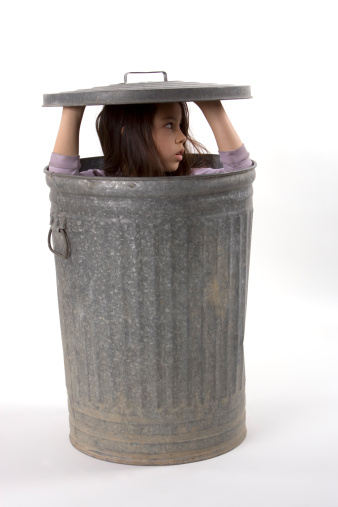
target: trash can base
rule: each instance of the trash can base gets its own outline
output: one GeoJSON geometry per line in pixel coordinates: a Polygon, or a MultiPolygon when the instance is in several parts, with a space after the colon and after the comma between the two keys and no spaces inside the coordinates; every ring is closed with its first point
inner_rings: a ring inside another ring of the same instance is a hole
{"type": "Polygon", "coordinates": [[[94,458],[115,463],[139,466],[163,466],[183,464],[201,461],[213,458],[224,454],[231,451],[240,445],[245,439],[247,433],[245,425],[242,432],[231,440],[217,446],[193,452],[169,453],[155,455],[141,454],[127,454],[115,455],[109,454],[95,450],[87,449],[82,447],[70,437],[70,441],[74,448],[83,453],[94,458]]]}

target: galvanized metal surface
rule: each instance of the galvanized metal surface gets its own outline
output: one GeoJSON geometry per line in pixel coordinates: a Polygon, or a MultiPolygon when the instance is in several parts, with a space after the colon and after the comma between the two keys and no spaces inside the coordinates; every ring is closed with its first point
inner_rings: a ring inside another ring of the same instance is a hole
{"type": "Polygon", "coordinates": [[[123,83],[100,87],[52,94],[45,94],[43,97],[43,106],[73,106],[117,104],[159,103],[187,101],[241,99],[251,98],[251,87],[246,85],[240,86],[229,84],[217,84],[175,81],[159,81],[132,83],[128,83],[125,74],[125,82],[123,83]]]}
{"type": "Polygon", "coordinates": [[[245,385],[243,347],[252,217],[252,183],[256,174],[254,168],[237,173],[210,176],[159,178],[86,178],[45,172],[50,191],[54,249],[62,253],[66,248],[64,236],[58,232],[61,223],[67,232],[71,252],[67,259],[55,257],[60,315],[69,405],[71,442],[80,451],[103,460],[140,465],[168,465],[202,460],[225,453],[240,444],[245,437],[245,385]]]}

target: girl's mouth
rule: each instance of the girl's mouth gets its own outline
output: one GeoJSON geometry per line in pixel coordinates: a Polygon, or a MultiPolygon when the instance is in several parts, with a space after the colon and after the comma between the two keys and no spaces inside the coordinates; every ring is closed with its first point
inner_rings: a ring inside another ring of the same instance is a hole
{"type": "Polygon", "coordinates": [[[183,157],[184,150],[181,150],[175,154],[176,158],[180,161],[184,158],[183,157]]]}

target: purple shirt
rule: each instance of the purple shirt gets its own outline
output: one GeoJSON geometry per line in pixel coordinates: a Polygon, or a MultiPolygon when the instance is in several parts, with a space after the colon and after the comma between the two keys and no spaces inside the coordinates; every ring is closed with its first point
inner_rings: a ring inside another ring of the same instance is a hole
{"type": "MultiPolygon", "coordinates": [[[[192,175],[203,175],[233,172],[249,168],[252,164],[248,152],[243,144],[241,147],[234,151],[220,152],[220,160],[223,165],[223,168],[214,169],[212,168],[198,168],[192,169],[192,175]]],[[[104,170],[95,168],[80,172],[81,165],[79,156],[71,156],[61,155],[53,152],[49,164],[49,171],[62,174],[87,176],[92,177],[99,176],[104,177],[106,176],[104,170]]]]}

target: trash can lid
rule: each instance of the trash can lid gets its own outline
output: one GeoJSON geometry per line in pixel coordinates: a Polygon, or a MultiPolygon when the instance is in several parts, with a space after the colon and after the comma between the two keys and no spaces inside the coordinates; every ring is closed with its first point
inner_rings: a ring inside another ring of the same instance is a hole
{"type": "Polygon", "coordinates": [[[43,106],[78,106],[93,105],[116,104],[131,104],[191,101],[243,99],[251,98],[251,91],[250,86],[245,85],[241,86],[229,84],[209,84],[194,82],[172,81],[168,81],[166,72],[162,71],[155,71],[153,72],[129,72],[124,75],[124,83],[94,88],[51,94],[45,94],[43,97],[43,106]],[[141,82],[135,83],[126,82],[129,74],[149,74],[159,73],[163,74],[164,81],[141,82]]]}

